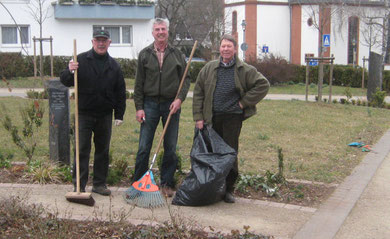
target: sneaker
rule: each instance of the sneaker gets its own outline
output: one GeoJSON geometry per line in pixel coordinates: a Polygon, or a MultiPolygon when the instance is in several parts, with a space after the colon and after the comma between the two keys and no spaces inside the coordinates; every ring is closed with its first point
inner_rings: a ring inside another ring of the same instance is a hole
{"type": "Polygon", "coordinates": [[[93,186],[92,188],[92,192],[94,192],[104,196],[108,196],[111,195],[111,190],[106,187],[108,186],[104,185],[101,185],[97,186],[93,186]]]}
{"type": "Polygon", "coordinates": [[[227,192],[225,195],[224,200],[226,203],[235,203],[235,199],[232,193],[231,192],[227,192]]]}
{"type": "Polygon", "coordinates": [[[174,193],[174,192],[173,188],[172,188],[168,186],[164,186],[163,188],[162,186],[162,194],[166,197],[172,197],[174,193]]]}

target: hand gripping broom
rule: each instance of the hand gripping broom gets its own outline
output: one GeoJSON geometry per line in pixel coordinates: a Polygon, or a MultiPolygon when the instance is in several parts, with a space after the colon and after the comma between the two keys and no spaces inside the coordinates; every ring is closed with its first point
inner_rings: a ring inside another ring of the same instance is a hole
{"type": "MultiPolygon", "coordinates": [[[[170,111],[165,125],[156,150],[153,157],[152,162],[149,169],[138,181],[134,182],[130,188],[125,191],[124,197],[127,202],[135,205],[139,207],[148,208],[155,208],[160,207],[165,205],[165,202],[154,179],[153,174],[151,170],[154,164],[161,145],[163,139],[168,126],[172,115],[172,111],[170,111]]],[[[194,45],[191,52],[190,57],[188,61],[183,75],[176,95],[175,99],[177,99],[182,87],[188,71],[191,61],[197,45],[197,41],[195,41],[194,45]]]]}
{"type": "MultiPolygon", "coordinates": [[[[76,192],[68,192],[65,196],[68,201],[71,202],[82,204],[89,206],[94,206],[95,202],[91,194],[92,193],[80,192],[80,179],[79,146],[79,131],[78,108],[78,81],[77,68],[74,72],[74,78],[75,112],[75,133],[76,163],[76,192]]],[[[77,62],[77,60],[76,39],[74,39],[74,62],[77,62]]]]}

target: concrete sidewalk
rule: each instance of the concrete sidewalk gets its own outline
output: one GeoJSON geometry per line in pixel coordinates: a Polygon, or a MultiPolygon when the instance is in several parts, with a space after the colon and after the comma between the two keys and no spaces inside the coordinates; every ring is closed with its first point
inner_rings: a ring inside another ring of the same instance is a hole
{"type": "Polygon", "coordinates": [[[74,188],[70,185],[38,185],[0,184],[0,198],[6,198],[15,195],[26,198],[27,202],[41,204],[50,212],[56,213],[61,217],[81,220],[90,219],[108,220],[130,212],[128,221],[134,224],[146,223],[146,224],[162,222],[170,220],[170,209],[174,215],[179,216],[181,221],[186,221],[192,225],[196,224],[208,230],[210,225],[214,230],[227,233],[234,229],[243,230],[243,226],[250,226],[250,231],[280,238],[328,239],[335,238],[341,239],[348,238],[390,238],[390,187],[389,183],[390,165],[390,130],[388,130],[350,175],[336,189],[329,199],[322,204],[318,209],[264,201],[243,199],[239,198],[235,204],[220,202],[213,205],[200,207],[183,207],[171,206],[152,210],[140,208],[134,208],[123,200],[123,193],[127,188],[111,188],[114,194],[110,197],[104,197],[93,193],[93,197],[96,201],[95,207],[90,207],[66,201],[64,195],[74,188]]]}

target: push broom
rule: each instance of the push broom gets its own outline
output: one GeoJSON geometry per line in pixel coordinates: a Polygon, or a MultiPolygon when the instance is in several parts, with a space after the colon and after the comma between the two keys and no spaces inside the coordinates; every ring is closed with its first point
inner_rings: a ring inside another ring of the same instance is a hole
{"type": "MultiPolygon", "coordinates": [[[[139,207],[148,208],[155,208],[160,207],[165,205],[165,202],[154,179],[152,168],[154,164],[166,131],[170,121],[172,115],[172,111],[170,111],[161,136],[160,137],[156,150],[153,156],[152,162],[149,169],[138,181],[134,182],[130,188],[126,190],[124,197],[127,202],[135,205],[139,207]]],[[[197,41],[196,40],[193,47],[182,78],[176,95],[175,100],[177,99],[182,87],[188,71],[191,61],[197,45],[197,41]]]]}
{"type": "MultiPolygon", "coordinates": [[[[91,193],[83,192],[80,191],[80,176],[79,143],[79,131],[78,108],[78,81],[77,68],[74,72],[74,84],[75,106],[75,136],[76,160],[76,192],[68,192],[65,196],[68,201],[71,202],[82,204],[89,206],[94,206],[95,202],[95,201],[92,196],[91,193]]],[[[77,62],[77,60],[76,39],[74,39],[74,62],[77,62]]]]}

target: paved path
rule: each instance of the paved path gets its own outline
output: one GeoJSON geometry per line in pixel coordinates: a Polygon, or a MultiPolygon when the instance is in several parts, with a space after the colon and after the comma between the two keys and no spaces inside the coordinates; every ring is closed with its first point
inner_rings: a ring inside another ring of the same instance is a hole
{"type": "MultiPolygon", "coordinates": [[[[6,88],[0,88],[0,97],[10,96],[25,97],[27,96],[26,92],[33,89],[25,88],[13,88],[11,92],[6,88]]],[[[305,99],[305,95],[282,94],[281,94],[268,94],[265,98],[265,99],[276,100],[300,100],[304,101],[305,99]]],[[[366,100],[366,96],[356,96],[352,98],[356,100],[358,99],[362,100],[366,100]]],[[[309,101],[315,101],[315,95],[309,95],[308,98],[309,101]]],[[[341,98],[347,98],[344,96],[332,96],[332,99],[336,99],[338,100],[341,98]]],[[[390,103],[390,96],[387,96],[384,100],[388,103],[390,103]]],[[[193,92],[189,91],[191,92],[188,92],[188,97],[192,97],[193,96],[193,92]]],[[[43,89],[41,88],[36,88],[35,91],[43,91],[43,89]]],[[[328,99],[328,95],[324,95],[323,97],[324,99],[328,99]]],[[[70,89],[71,94],[73,91],[73,89],[70,89]]],[[[134,90],[132,90],[127,89],[131,92],[134,90]]]]}

